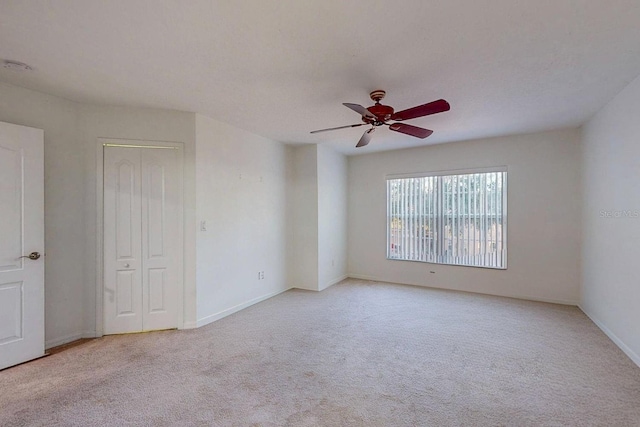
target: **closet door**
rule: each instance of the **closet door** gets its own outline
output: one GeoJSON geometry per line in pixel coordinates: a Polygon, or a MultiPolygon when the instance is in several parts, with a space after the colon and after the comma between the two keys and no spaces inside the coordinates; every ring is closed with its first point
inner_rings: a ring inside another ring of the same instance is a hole
{"type": "Polygon", "coordinates": [[[183,209],[182,150],[177,146],[119,146],[104,146],[104,334],[114,334],[176,328],[181,314],[183,263],[183,209]]]}
{"type": "Polygon", "coordinates": [[[142,280],[143,330],[152,330],[176,328],[181,300],[182,278],[182,186],[181,151],[173,149],[142,149],[142,280]]]}
{"type": "Polygon", "coordinates": [[[142,297],[142,284],[141,237],[142,233],[141,180],[141,149],[116,147],[105,147],[104,154],[104,327],[105,334],[112,334],[142,331],[143,326],[142,297]]]}

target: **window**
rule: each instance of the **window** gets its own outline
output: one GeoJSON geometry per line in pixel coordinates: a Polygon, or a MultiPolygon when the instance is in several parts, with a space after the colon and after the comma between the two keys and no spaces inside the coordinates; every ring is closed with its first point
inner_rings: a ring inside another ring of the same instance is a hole
{"type": "Polygon", "coordinates": [[[506,269],[507,168],[493,168],[489,170],[461,172],[387,177],[387,259],[418,261],[433,263],[506,269]]]}

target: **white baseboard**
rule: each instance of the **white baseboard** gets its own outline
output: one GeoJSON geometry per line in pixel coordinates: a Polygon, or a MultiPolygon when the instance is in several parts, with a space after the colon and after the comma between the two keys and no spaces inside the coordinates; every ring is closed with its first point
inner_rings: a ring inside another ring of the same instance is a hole
{"type": "Polygon", "coordinates": [[[338,283],[348,278],[348,275],[343,275],[330,281],[325,285],[319,288],[321,289],[318,290],[322,291],[333,285],[338,283]]]}
{"type": "Polygon", "coordinates": [[[386,280],[384,280],[378,279],[372,276],[363,275],[355,274],[348,274],[347,277],[350,278],[362,280],[373,281],[388,283],[400,283],[398,282],[390,282],[386,280]]]}
{"type": "Polygon", "coordinates": [[[291,286],[290,290],[291,289],[295,289],[308,291],[317,292],[317,290],[312,288],[302,286],[294,285],[296,286],[291,286]]]}
{"type": "Polygon", "coordinates": [[[265,300],[292,289],[293,288],[288,288],[279,291],[273,292],[237,305],[214,314],[206,316],[202,318],[197,320],[196,327],[200,327],[208,324],[232,314],[250,306],[265,300]]]}
{"type": "Polygon", "coordinates": [[[178,328],[181,329],[192,329],[197,328],[197,322],[190,321],[192,322],[184,322],[182,328],[178,328]]]}
{"type": "Polygon", "coordinates": [[[601,321],[591,314],[580,305],[578,306],[589,319],[591,319],[595,325],[602,330],[628,357],[640,368],[640,356],[629,347],[608,328],[601,321]]]}
{"type": "Polygon", "coordinates": [[[80,332],[81,333],[72,334],[60,337],[45,341],[45,349],[48,349],[62,345],[84,338],[95,338],[96,336],[95,332],[90,331],[80,332]]]}
{"type": "Polygon", "coordinates": [[[330,281],[329,282],[318,289],[309,288],[301,286],[292,286],[291,288],[310,291],[315,292],[319,292],[324,290],[335,284],[336,284],[350,277],[350,276],[346,275],[344,275],[330,281]]]}
{"type": "Polygon", "coordinates": [[[444,287],[429,286],[421,284],[388,280],[365,275],[353,274],[346,275],[350,278],[387,283],[393,283],[427,288],[473,293],[484,295],[488,295],[533,301],[551,303],[565,305],[578,306],[578,302],[573,300],[564,300],[560,299],[542,298],[533,296],[510,294],[504,294],[480,292],[481,291],[466,290],[444,287]]]}

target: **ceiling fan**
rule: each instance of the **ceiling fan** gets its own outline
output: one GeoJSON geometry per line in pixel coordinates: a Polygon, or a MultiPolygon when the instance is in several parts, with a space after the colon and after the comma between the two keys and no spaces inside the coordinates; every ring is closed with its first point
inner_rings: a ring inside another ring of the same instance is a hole
{"type": "Polygon", "coordinates": [[[377,126],[388,125],[390,130],[423,139],[431,135],[434,131],[398,122],[443,112],[450,110],[450,106],[448,102],[442,99],[418,106],[397,112],[391,107],[380,103],[387,93],[383,90],[376,90],[370,93],[370,98],[376,103],[373,106],[366,108],[358,104],[346,103],[342,104],[361,115],[363,123],[318,130],[312,131],[312,134],[323,132],[355,127],[366,125],[373,126],[365,132],[355,147],[362,147],[368,144],[377,126]],[[397,122],[395,123],[388,123],[389,119],[397,122]]]}

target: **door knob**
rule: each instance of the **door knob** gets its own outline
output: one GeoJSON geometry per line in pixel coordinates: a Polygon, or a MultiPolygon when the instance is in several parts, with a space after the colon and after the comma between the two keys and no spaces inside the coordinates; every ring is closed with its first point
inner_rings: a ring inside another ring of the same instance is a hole
{"type": "Polygon", "coordinates": [[[40,256],[39,252],[33,252],[28,255],[23,256],[19,257],[19,259],[24,258],[28,258],[32,260],[37,260],[39,259],[41,255],[40,256]]]}

